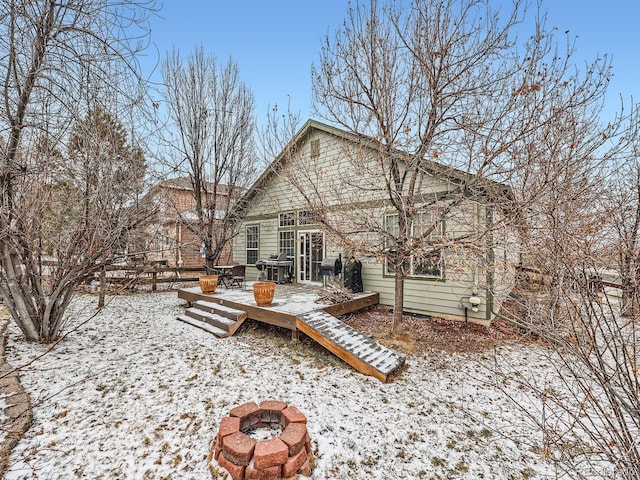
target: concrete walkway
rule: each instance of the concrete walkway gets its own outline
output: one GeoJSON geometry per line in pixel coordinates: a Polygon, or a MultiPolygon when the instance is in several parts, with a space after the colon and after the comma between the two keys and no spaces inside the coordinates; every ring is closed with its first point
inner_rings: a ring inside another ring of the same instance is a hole
{"type": "Polygon", "coordinates": [[[0,396],[6,405],[4,409],[4,420],[0,426],[3,434],[0,438],[0,478],[3,478],[9,464],[9,457],[12,450],[30,427],[33,419],[29,394],[25,392],[20,382],[18,372],[6,362],[4,349],[6,341],[5,332],[10,320],[8,312],[4,306],[0,306],[0,348],[0,396]]]}

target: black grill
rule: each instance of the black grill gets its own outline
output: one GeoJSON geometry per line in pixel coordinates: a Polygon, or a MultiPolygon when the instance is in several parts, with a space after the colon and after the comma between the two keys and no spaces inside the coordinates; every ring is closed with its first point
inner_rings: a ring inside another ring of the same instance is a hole
{"type": "Polygon", "coordinates": [[[278,262],[287,261],[287,257],[284,253],[280,252],[280,253],[271,253],[266,261],[267,265],[272,264],[277,264],[278,262]]]}
{"type": "Polygon", "coordinates": [[[265,260],[261,259],[256,262],[256,268],[261,272],[264,270],[267,280],[279,283],[291,282],[293,275],[292,269],[293,265],[293,260],[288,258],[284,253],[273,253],[265,260]]]}
{"type": "Polygon", "coordinates": [[[342,262],[341,255],[337,258],[324,258],[319,266],[319,272],[321,276],[337,276],[341,275],[342,271],[342,262]]]}
{"type": "Polygon", "coordinates": [[[363,291],[362,273],[362,266],[361,262],[357,260],[352,256],[346,263],[344,269],[344,286],[348,289],[354,293],[358,293],[363,291]]]}

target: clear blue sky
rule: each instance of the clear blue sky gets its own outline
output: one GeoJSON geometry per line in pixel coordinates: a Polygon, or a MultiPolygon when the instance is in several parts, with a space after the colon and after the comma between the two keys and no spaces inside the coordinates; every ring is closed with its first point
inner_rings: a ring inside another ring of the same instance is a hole
{"type": "MultiPolygon", "coordinates": [[[[303,120],[311,116],[311,63],[317,63],[322,39],[328,33],[332,34],[344,22],[349,0],[324,0],[320,1],[300,0],[164,0],[159,16],[152,19],[152,39],[161,58],[175,46],[184,55],[202,43],[206,51],[216,56],[219,62],[225,62],[231,56],[238,64],[242,79],[255,92],[257,121],[263,122],[269,105],[285,106],[290,98],[292,110],[301,112],[303,120]]],[[[548,11],[549,25],[558,27],[558,39],[562,38],[565,30],[578,37],[575,61],[582,62],[606,53],[613,56],[614,78],[609,89],[608,102],[611,112],[618,104],[619,93],[627,100],[632,96],[640,102],[640,0],[544,0],[543,9],[548,11]]],[[[509,7],[510,0],[494,0],[496,6],[509,7]]],[[[157,54],[150,50],[149,59],[157,54]]]]}

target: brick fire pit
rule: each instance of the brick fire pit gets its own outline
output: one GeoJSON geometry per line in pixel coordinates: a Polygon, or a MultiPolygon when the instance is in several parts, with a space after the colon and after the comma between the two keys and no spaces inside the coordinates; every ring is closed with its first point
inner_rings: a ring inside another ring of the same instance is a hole
{"type": "Polygon", "coordinates": [[[230,415],[221,420],[218,434],[211,445],[209,460],[214,457],[220,466],[228,471],[233,480],[261,480],[296,479],[298,473],[306,476],[310,475],[312,467],[312,458],[311,441],[306,428],[306,418],[297,408],[280,401],[262,401],[259,406],[253,401],[236,407],[230,411],[230,415]],[[257,441],[250,436],[256,429],[282,429],[282,433],[275,438],[257,441]]]}

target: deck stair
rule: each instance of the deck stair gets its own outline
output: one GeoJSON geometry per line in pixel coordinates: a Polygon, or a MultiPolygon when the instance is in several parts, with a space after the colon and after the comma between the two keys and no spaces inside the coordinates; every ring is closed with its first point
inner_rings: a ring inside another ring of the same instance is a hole
{"type": "Polygon", "coordinates": [[[234,334],[247,317],[247,312],[208,301],[199,300],[194,302],[191,307],[185,309],[184,315],[178,315],[177,319],[202,329],[222,338],[230,336],[234,334]]]}
{"type": "Polygon", "coordinates": [[[386,383],[390,378],[405,362],[405,358],[394,351],[381,345],[327,312],[320,310],[302,314],[297,317],[297,328],[318,343],[362,373],[375,377],[386,383]]]}

